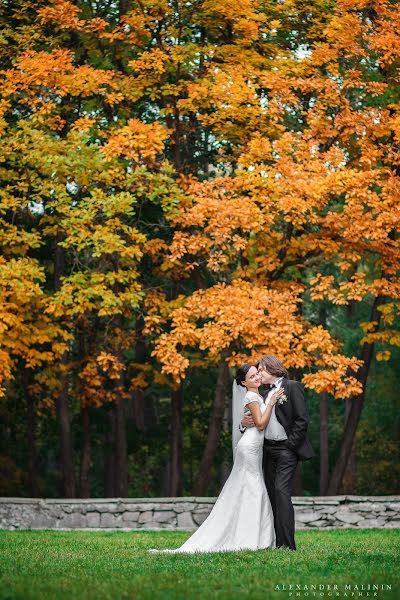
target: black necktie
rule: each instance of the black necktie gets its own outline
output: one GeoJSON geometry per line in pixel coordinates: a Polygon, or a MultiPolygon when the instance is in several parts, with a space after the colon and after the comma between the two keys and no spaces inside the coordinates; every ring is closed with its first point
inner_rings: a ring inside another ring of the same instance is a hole
{"type": "Polygon", "coordinates": [[[264,398],[264,402],[265,401],[270,391],[276,387],[276,385],[274,384],[265,384],[266,391],[263,394],[264,398]]]}

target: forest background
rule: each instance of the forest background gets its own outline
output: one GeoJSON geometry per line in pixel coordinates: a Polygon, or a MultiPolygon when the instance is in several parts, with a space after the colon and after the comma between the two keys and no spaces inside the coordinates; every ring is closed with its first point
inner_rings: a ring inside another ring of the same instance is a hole
{"type": "Polygon", "coordinates": [[[399,494],[400,464],[398,459],[400,350],[399,315],[399,224],[400,126],[399,104],[400,4],[389,0],[143,0],[17,1],[0,3],[0,381],[0,496],[64,497],[214,495],[220,490],[231,468],[230,395],[234,366],[265,353],[275,354],[305,386],[310,416],[309,436],[317,457],[298,466],[294,494],[399,494]]]}

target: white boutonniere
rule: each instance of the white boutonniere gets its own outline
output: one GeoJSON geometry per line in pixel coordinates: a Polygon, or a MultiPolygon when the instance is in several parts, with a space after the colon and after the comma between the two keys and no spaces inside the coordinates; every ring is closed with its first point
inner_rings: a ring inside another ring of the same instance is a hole
{"type": "Polygon", "coordinates": [[[286,395],[285,394],[283,395],[279,398],[278,403],[280,405],[287,401],[288,399],[286,395]]]}

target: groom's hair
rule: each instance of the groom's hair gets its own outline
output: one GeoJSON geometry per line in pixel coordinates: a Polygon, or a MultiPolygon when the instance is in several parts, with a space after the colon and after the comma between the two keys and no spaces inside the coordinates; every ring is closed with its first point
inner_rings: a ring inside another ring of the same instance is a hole
{"type": "Polygon", "coordinates": [[[279,359],[272,355],[264,355],[256,364],[257,369],[261,368],[266,370],[272,375],[278,377],[287,377],[288,373],[286,369],[279,359]]]}

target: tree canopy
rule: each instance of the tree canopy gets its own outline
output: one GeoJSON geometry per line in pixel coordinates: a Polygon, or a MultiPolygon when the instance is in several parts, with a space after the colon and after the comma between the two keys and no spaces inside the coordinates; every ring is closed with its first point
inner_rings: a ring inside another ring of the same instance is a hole
{"type": "MultiPolygon", "coordinates": [[[[26,472],[25,493],[51,493],[56,484],[45,474],[49,461],[47,433],[58,441],[64,495],[127,495],[139,473],[142,446],[154,452],[154,464],[146,457],[150,472],[165,469],[164,493],[178,494],[192,489],[199,494],[218,488],[215,464],[229,463],[226,439],[231,374],[236,365],[265,353],[277,355],[308,390],[318,422],[319,398],[328,399],[336,421],[327,459],[328,438],[317,427],[313,444],[321,450],[320,470],[332,472],[320,492],[336,493],[341,489],[362,430],[360,423],[376,373],[394,374],[400,344],[399,321],[399,99],[400,15],[398,2],[386,0],[279,1],[157,0],[106,2],[56,0],[52,2],[18,0],[0,7],[0,211],[1,229],[0,286],[0,384],[7,431],[28,432],[21,449],[1,448],[5,463],[26,472]],[[346,405],[345,416],[333,412],[346,405]]],[[[316,489],[319,471],[310,468],[308,489],[316,489]]],[[[156,493],[157,484],[151,484],[147,493],[156,493]]]]}

